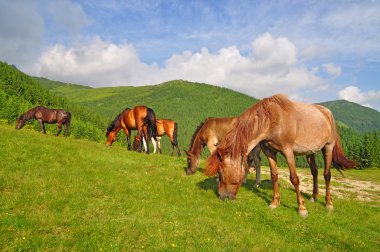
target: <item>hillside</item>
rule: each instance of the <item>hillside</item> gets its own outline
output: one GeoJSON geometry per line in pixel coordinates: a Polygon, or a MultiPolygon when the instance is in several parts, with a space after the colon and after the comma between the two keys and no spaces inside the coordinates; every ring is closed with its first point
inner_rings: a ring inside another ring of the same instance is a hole
{"type": "MultiPolygon", "coordinates": [[[[143,104],[153,108],[156,114],[157,118],[169,118],[178,122],[179,131],[178,136],[179,145],[181,149],[187,149],[192,135],[198,125],[208,117],[218,117],[237,116],[241,114],[245,109],[259,100],[231,90],[210,85],[190,82],[180,80],[176,80],[156,85],[137,87],[88,88],[81,86],[68,84],[64,84],[53,86],[44,82],[40,82],[43,86],[50,87],[51,92],[57,95],[61,95],[81,105],[92,108],[108,117],[109,122],[125,108],[143,104]]],[[[167,138],[163,138],[163,151],[167,154],[169,147],[169,142],[167,138]]]]}
{"type": "MultiPolygon", "coordinates": [[[[272,194],[269,173],[263,174],[263,187],[253,190],[253,176],[248,177],[248,184],[242,187],[235,201],[220,201],[216,195],[217,183],[214,178],[207,178],[200,172],[188,177],[183,170],[186,164],[185,158],[173,158],[163,155],[149,155],[132,152],[120,147],[108,148],[102,143],[43,135],[38,132],[26,130],[20,131],[0,125],[0,251],[166,251],[170,250],[189,251],[262,251],[275,250],[290,251],[296,249],[302,251],[326,250],[333,251],[377,251],[379,243],[379,218],[378,203],[356,201],[356,194],[352,193],[342,198],[334,197],[334,212],[326,212],[322,189],[319,203],[306,202],[310,215],[306,220],[298,216],[295,194],[292,186],[287,186],[289,179],[281,180],[281,204],[278,209],[269,210],[267,206],[272,194]]],[[[378,178],[379,170],[367,171],[347,171],[346,176],[369,178],[367,174],[378,178]]],[[[310,171],[300,169],[299,173],[310,177],[310,171]]],[[[311,192],[311,188],[305,191],[305,200],[311,192]]],[[[339,177],[338,173],[333,169],[333,177],[339,177]]],[[[334,190],[340,182],[332,184],[334,190]]]]}
{"type": "Polygon", "coordinates": [[[360,132],[369,132],[380,129],[380,112],[370,108],[362,106],[358,104],[344,100],[339,100],[335,101],[325,102],[319,104],[327,107],[331,110],[334,115],[335,119],[339,121],[360,132]]]}
{"type": "MultiPolygon", "coordinates": [[[[104,137],[103,131],[106,126],[106,120],[103,115],[94,111],[90,108],[79,106],[68,100],[67,98],[53,94],[46,88],[40,85],[36,80],[20,71],[15,67],[0,61],[0,120],[4,120],[10,124],[15,124],[16,120],[19,116],[33,107],[42,105],[47,107],[64,109],[70,111],[73,115],[70,129],[72,137],[79,138],[85,138],[100,142],[104,137]]],[[[50,125],[46,124],[47,132],[51,134],[55,134],[57,130],[56,125],[50,125]]],[[[38,123],[32,120],[25,127],[33,127],[40,132],[40,127],[38,123]]]]}

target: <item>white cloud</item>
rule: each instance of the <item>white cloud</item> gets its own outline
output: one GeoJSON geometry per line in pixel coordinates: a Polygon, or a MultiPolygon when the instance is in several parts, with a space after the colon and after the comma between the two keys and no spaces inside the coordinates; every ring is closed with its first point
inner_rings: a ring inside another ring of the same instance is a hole
{"type": "Polygon", "coordinates": [[[57,1],[41,0],[42,1],[19,0],[17,1],[0,1],[0,60],[4,60],[11,64],[16,64],[19,68],[28,70],[44,46],[44,37],[45,33],[49,33],[49,29],[54,30],[54,35],[56,40],[58,28],[67,32],[70,36],[79,34],[80,28],[89,23],[89,19],[84,12],[81,6],[70,1],[61,0],[57,1]]]}
{"type": "Polygon", "coordinates": [[[324,64],[322,65],[326,72],[332,76],[335,77],[339,77],[342,73],[342,71],[340,67],[335,65],[336,64],[330,63],[326,64],[324,64]]]}
{"type": "Polygon", "coordinates": [[[150,74],[156,75],[157,69],[155,65],[149,66],[141,62],[133,45],[127,44],[117,45],[113,43],[103,41],[99,38],[94,38],[89,44],[79,45],[68,48],[62,45],[56,45],[47,49],[41,56],[36,67],[36,74],[42,76],[72,83],[77,83],[94,86],[135,85],[149,84],[150,74]]]}
{"type": "Polygon", "coordinates": [[[354,86],[349,86],[339,91],[338,94],[339,99],[342,99],[361,104],[361,105],[373,108],[380,110],[380,91],[375,91],[373,90],[366,92],[361,91],[358,87],[354,86]]]}
{"type": "Polygon", "coordinates": [[[286,93],[292,97],[302,97],[301,93],[304,89],[319,91],[327,87],[327,83],[316,75],[316,69],[309,70],[305,67],[297,65],[297,48],[285,37],[274,38],[271,34],[265,33],[253,41],[250,55],[244,57],[235,46],[223,48],[215,53],[210,53],[207,47],[196,53],[188,51],[171,56],[161,68],[156,65],[147,65],[141,61],[133,45],[129,44],[116,44],[104,41],[99,38],[94,39],[87,44],[70,47],[59,45],[50,48],[43,53],[38,63],[36,74],[61,81],[80,83],[88,85],[98,86],[135,85],[153,84],[175,79],[182,79],[199,82],[203,82],[226,87],[257,97],[265,97],[279,92],[286,93]]]}

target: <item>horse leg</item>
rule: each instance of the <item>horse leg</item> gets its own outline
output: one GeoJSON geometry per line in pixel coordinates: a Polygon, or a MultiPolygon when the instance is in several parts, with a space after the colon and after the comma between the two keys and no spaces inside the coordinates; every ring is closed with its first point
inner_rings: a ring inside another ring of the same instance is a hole
{"type": "Polygon", "coordinates": [[[313,178],[313,194],[311,199],[310,197],[310,201],[315,202],[317,201],[318,191],[318,167],[317,167],[315,162],[315,158],[314,154],[312,154],[306,156],[307,161],[311,169],[311,171],[313,178]]]}
{"type": "Polygon", "coordinates": [[[176,145],[177,153],[178,157],[181,156],[181,152],[179,148],[178,143],[176,145]]]}
{"type": "Polygon", "coordinates": [[[45,134],[46,134],[45,125],[44,127],[44,122],[42,120],[38,120],[39,124],[40,124],[42,133],[45,134]]]}
{"type": "Polygon", "coordinates": [[[260,153],[261,149],[260,145],[258,145],[252,150],[253,160],[256,172],[256,178],[255,187],[258,188],[261,183],[261,164],[260,153]]]}
{"type": "Polygon", "coordinates": [[[144,136],[142,139],[142,140],[145,152],[146,150],[147,152],[147,144],[144,136]]]}
{"type": "Polygon", "coordinates": [[[58,123],[57,128],[58,126],[58,132],[57,130],[56,136],[58,136],[62,130],[62,123],[58,123]]]}
{"type": "Polygon", "coordinates": [[[269,165],[270,166],[271,178],[273,186],[273,197],[272,201],[268,207],[272,209],[277,208],[280,203],[280,197],[278,179],[277,160],[276,155],[278,154],[277,153],[272,151],[266,150],[263,149],[264,152],[268,159],[269,165]]]}
{"type": "Polygon", "coordinates": [[[144,128],[143,129],[143,135],[146,137],[144,137],[146,141],[146,143],[144,140],[143,144],[144,142],[144,146],[146,154],[149,154],[150,153],[149,146],[149,135],[146,127],[144,128]]]}
{"type": "Polygon", "coordinates": [[[294,155],[293,150],[289,148],[290,149],[285,150],[284,155],[287,161],[290,173],[290,179],[295,189],[297,197],[298,209],[299,214],[304,217],[307,217],[308,213],[308,212],[305,206],[303,197],[302,196],[299,187],[300,181],[299,183],[299,178],[296,172],[295,158],[294,155]]]}
{"type": "Polygon", "coordinates": [[[131,131],[125,128],[123,128],[123,130],[126,136],[127,140],[127,149],[130,150],[132,149],[131,144],[130,138],[131,134],[131,131]]]}
{"type": "Polygon", "coordinates": [[[330,188],[331,172],[330,170],[332,162],[332,157],[333,145],[326,145],[322,150],[324,158],[325,169],[324,170],[324,177],[326,185],[326,197],[325,195],[326,207],[329,209],[333,209],[332,196],[331,198],[330,188]]]}
{"type": "Polygon", "coordinates": [[[138,137],[140,140],[139,145],[137,149],[138,152],[141,152],[142,151],[142,147],[143,143],[142,139],[143,135],[142,137],[142,131],[138,131],[138,137]]]}
{"type": "Polygon", "coordinates": [[[171,155],[172,157],[174,153],[174,149],[175,147],[172,141],[172,150],[171,155]]]}
{"type": "Polygon", "coordinates": [[[157,144],[153,137],[152,136],[151,140],[154,148],[153,153],[156,154],[156,152],[157,148],[156,150],[157,144]]]}
{"type": "Polygon", "coordinates": [[[157,145],[159,153],[162,154],[161,143],[160,144],[161,137],[156,137],[157,139],[157,145]]]}

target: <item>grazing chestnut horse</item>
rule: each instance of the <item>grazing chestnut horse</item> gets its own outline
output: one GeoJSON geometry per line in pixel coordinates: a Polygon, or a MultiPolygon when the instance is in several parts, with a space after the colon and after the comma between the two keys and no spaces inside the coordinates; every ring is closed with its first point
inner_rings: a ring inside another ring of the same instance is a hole
{"type": "MultiPolygon", "coordinates": [[[[273,186],[273,198],[269,208],[277,208],[280,201],[276,155],[279,151],[286,158],[290,173],[290,179],[295,189],[298,205],[298,211],[301,216],[307,216],[307,211],[299,187],[299,179],[296,172],[295,155],[306,155],[315,181],[317,176],[317,170],[314,155],[317,151],[322,150],[325,165],[324,174],[326,185],[326,206],[329,210],[333,208],[330,191],[331,167],[332,162],[335,167],[344,169],[356,167],[356,162],[349,160],[344,156],[333,116],[330,110],[320,105],[307,104],[290,101],[285,95],[280,94],[264,99],[247,109],[237,120],[233,128],[227,133],[218,146],[217,150],[207,161],[205,173],[209,175],[219,174],[218,190],[220,198],[235,198],[244,176],[245,162],[244,158],[254,146],[260,144],[269,161],[273,186]]],[[[313,191],[313,200],[317,197],[318,191],[315,185],[313,191]]]]}
{"type": "Polygon", "coordinates": [[[57,123],[58,130],[55,136],[58,136],[62,130],[62,125],[64,125],[64,135],[67,136],[69,135],[69,129],[71,118],[71,113],[60,109],[51,109],[41,106],[36,107],[29,110],[18,118],[16,124],[16,129],[21,129],[25,124],[28,120],[35,119],[40,123],[42,134],[46,134],[45,126],[44,123],[53,124],[57,123]]]}
{"type": "MultiPolygon", "coordinates": [[[[160,141],[162,136],[166,135],[168,136],[170,140],[172,145],[172,149],[171,156],[173,156],[174,151],[174,147],[176,147],[178,156],[182,155],[181,154],[180,150],[179,150],[177,138],[178,126],[177,122],[174,121],[170,119],[157,119],[156,121],[157,135],[156,141],[153,137],[151,138],[154,149],[154,153],[156,153],[157,149],[160,154],[162,154],[160,141]]],[[[140,143],[140,139],[137,135],[134,140],[134,148],[135,150],[140,143]]],[[[146,146],[145,139],[144,137],[143,139],[144,147],[146,146]]]]}
{"type": "MultiPolygon", "coordinates": [[[[155,113],[152,109],[142,105],[141,106],[137,106],[132,109],[126,108],[123,112],[116,116],[113,122],[108,126],[106,134],[107,140],[107,145],[111,146],[116,139],[117,134],[122,128],[127,137],[128,145],[128,150],[132,149],[130,140],[131,134],[131,130],[137,130],[140,137],[145,136],[148,140],[152,137],[156,137],[157,133],[156,124],[156,118],[155,113]]],[[[138,150],[140,152],[142,147],[140,143],[138,150]]],[[[149,147],[146,148],[146,153],[149,153],[149,147]]]]}
{"type": "MultiPolygon", "coordinates": [[[[194,174],[199,165],[200,157],[205,146],[207,146],[212,155],[215,151],[218,144],[228,131],[233,128],[234,124],[237,120],[237,117],[228,117],[224,118],[208,118],[198,126],[192,137],[189,150],[185,151],[187,155],[187,159],[188,167],[186,171],[187,175],[194,174]]],[[[252,155],[247,158],[253,159],[254,166],[256,170],[256,187],[260,185],[261,180],[260,176],[261,172],[260,146],[258,146],[252,150],[252,155]]],[[[252,160],[248,161],[251,165],[252,160]]]]}

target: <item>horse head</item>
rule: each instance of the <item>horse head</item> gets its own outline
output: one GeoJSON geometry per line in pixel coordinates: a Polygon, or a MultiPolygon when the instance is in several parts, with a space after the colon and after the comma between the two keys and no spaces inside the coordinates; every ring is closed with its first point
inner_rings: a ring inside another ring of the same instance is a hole
{"type": "Polygon", "coordinates": [[[19,117],[18,118],[16,122],[16,129],[20,129],[26,124],[27,118],[23,115],[22,115],[19,117]]]}
{"type": "Polygon", "coordinates": [[[187,156],[187,162],[188,168],[187,166],[186,174],[189,175],[194,174],[199,165],[199,158],[198,158],[190,151],[184,150],[187,156]]]}
{"type": "Polygon", "coordinates": [[[111,147],[113,142],[117,141],[116,140],[116,136],[117,136],[115,132],[113,131],[109,131],[111,132],[107,132],[106,137],[107,135],[107,143],[106,141],[107,146],[111,147]]]}
{"type": "Polygon", "coordinates": [[[242,158],[241,160],[234,160],[228,155],[224,154],[221,150],[217,149],[217,151],[211,155],[207,162],[205,170],[205,174],[209,176],[218,175],[218,192],[220,199],[224,199],[228,198],[234,200],[236,196],[243,181],[245,176],[245,171],[247,164],[246,159],[242,158]]]}

